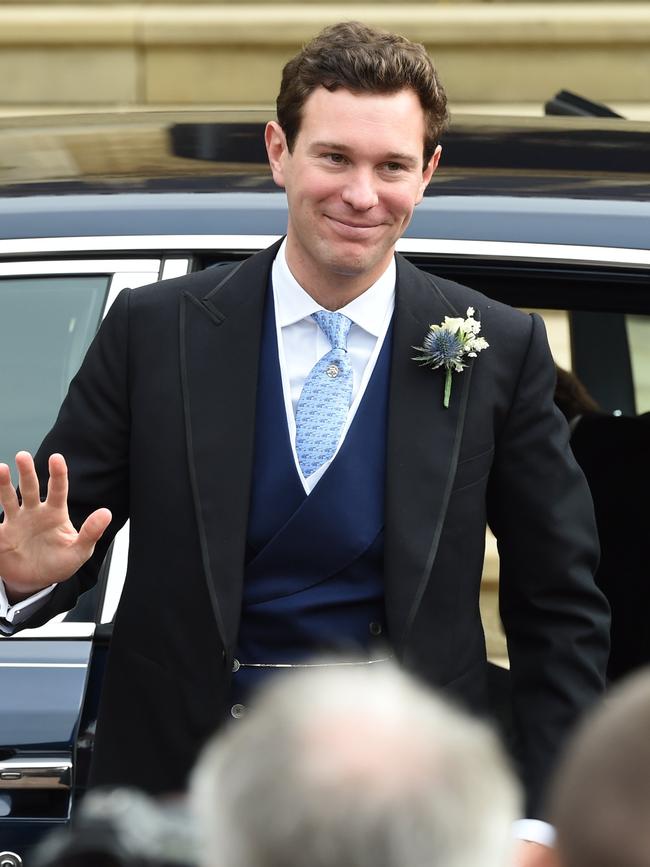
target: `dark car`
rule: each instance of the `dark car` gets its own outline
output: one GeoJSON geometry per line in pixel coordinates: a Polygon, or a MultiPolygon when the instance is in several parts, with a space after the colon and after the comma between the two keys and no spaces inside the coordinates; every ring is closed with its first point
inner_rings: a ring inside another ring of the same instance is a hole
{"type": "MultiPolygon", "coordinates": [[[[247,112],[195,113],[98,115],[0,120],[0,460],[11,464],[18,448],[35,449],[51,423],[102,317],[120,290],[242,258],[270,244],[286,230],[286,199],[272,182],[262,144],[262,116],[247,112]]],[[[504,302],[544,313],[557,361],[576,372],[605,412],[633,415],[650,407],[650,126],[613,119],[567,118],[496,119],[476,116],[456,119],[445,139],[443,161],[398,248],[419,267],[468,284],[504,302]]],[[[0,850],[23,856],[46,831],[65,824],[85,788],[104,664],[124,576],[128,544],[128,524],[117,535],[96,587],[81,597],[75,609],[42,627],[0,640],[0,850]]],[[[493,540],[487,540],[484,619],[491,658],[507,665],[494,602],[497,568],[493,540]]],[[[16,855],[5,854],[0,861],[11,865],[16,855]]]]}

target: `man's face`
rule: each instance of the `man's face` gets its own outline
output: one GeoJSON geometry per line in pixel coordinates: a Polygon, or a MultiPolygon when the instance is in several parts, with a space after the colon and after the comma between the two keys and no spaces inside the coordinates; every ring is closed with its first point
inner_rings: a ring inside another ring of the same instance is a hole
{"type": "Polygon", "coordinates": [[[321,294],[328,285],[339,283],[345,294],[358,294],[374,283],[388,265],[396,242],[404,232],[438,162],[440,147],[427,166],[422,166],[425,126],[423,110],[414,91],[406,89],[393,94],[355,94],[342,88],[331,92],[320,86],[308,98],[303,106],[301,126],[290,154],[282,129],[274,122],[267,124],[266,143],[275,182],[286,189],[289,207],[287,242],[287,261],[294,275],[307,291],[321,294]]]}

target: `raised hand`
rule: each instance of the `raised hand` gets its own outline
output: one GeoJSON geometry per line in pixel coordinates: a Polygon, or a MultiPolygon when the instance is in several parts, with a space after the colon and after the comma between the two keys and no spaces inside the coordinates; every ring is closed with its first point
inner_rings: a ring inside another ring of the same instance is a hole
{"type": "Polygon", "coordinates": [[[67,509],[68,479],[67,466],[62,455],[53,453],[48,460],[49,477],[46,500],[41,502],[37,475],[31,455],[23,451],[15,455],[22,501],[20,504],[12,484],[9,466],[0,462],[0,506],[4,511],[4,519],[0,526],[0,576],[4,582],[10,602],[16,602],[51,584],[68,580],[92,555],[96,544],[111,521],[111,512],[105,508],[100,508],[89,515],[78,532],[71,523],[67,509]]]}

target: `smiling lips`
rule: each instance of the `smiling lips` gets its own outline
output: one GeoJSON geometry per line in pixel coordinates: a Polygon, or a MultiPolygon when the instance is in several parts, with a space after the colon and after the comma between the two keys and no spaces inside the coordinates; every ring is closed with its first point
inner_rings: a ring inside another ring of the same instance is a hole
{"type": "Polygon", "coordinates": [[[371,224],[351,222],[350,220],[325,215],[339,233],[351,237],[363,237],[372,230],[381,227],[384,223],[369,223],[371,224]]]}

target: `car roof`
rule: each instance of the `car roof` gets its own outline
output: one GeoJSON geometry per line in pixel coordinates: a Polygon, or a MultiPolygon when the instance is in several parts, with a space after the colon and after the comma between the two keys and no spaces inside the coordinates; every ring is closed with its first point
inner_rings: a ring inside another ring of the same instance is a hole
{"type": "MultiPolygon", "coordinates": [[[[259,235],[280,234],[286,225],[286,198],[273,182],[264,151],[263,126],[271,111],[230,110],[171,112],[141,111],[0,119],[0,238],[221,233],[259,235]]],[[[607,118],[508,118],[468,115],[455,117],[443,140],[443,160],[406,233],[407,237],[525,241],[647,248],[650,211],[650,124],[607,118]]]]}

